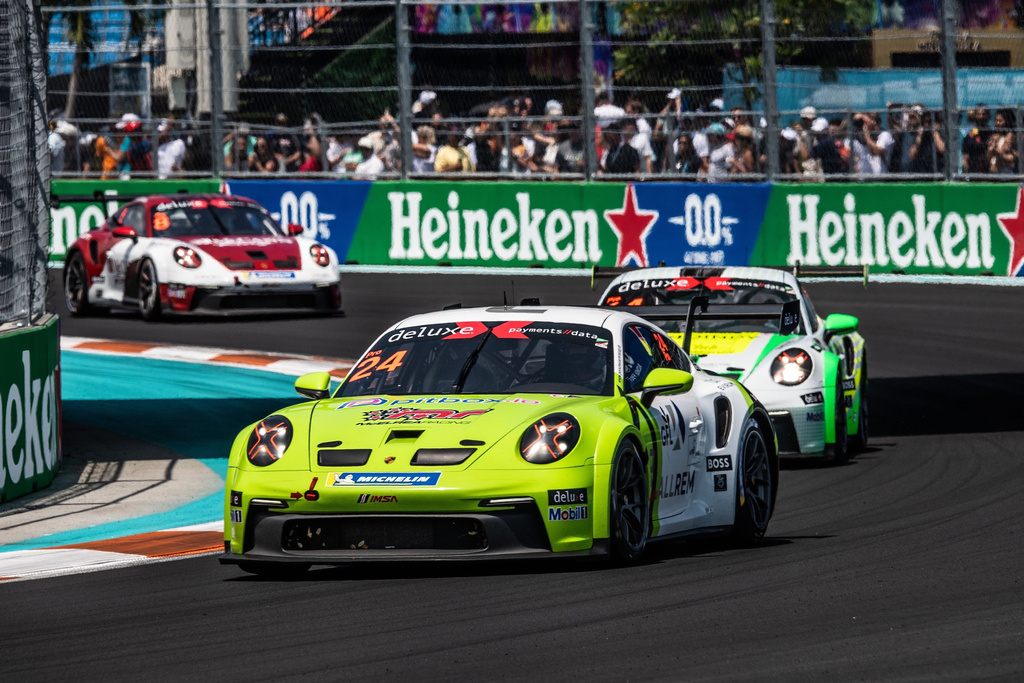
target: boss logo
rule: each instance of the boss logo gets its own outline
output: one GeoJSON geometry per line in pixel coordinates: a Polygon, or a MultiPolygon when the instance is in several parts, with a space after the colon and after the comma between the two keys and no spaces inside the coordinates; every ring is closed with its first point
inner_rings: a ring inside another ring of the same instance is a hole
{"type": "Polygon", "coordinates": [[[732,471],[732,466],[731,455],[724,455],[720,456],[711,456],[706,458],[706,472],[732,471]]]}

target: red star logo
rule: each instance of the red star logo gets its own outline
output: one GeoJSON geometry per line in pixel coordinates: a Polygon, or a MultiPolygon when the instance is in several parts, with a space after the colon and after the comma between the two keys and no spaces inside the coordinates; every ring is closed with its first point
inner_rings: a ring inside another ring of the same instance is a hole
{"type": "Polygon", "coordinates": [[[1024,200],[1024,186],[1018,188],[1015,211],[1011,213],[997,214],[997,220],[1010,243],[1010,254],[1008,276],[1015,276],[1024,264],[1024,213],[1022,213],[1022,200],[1024,200]]]}
{"type": "Polygon", "coordinates": [[[648,267],[648,259],[646,245],[646,239],[659,215],[658,211],[637,209],[637,203],[635,189],[633,184],[628,184],[626,190],[622,210],[606,210],[603,215],[619,239],[616,266],[624,266],[632,257],[640,267],[648,267]]]}

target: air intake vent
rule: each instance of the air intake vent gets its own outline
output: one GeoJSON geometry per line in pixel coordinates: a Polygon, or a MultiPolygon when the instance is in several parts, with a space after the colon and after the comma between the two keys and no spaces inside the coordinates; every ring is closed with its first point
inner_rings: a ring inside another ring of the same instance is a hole
{"type": "Polygon", "coordinates": [[[462,463],[475,452],[476,448],[434,448],[430,449],[419,449],[411,460],[411,465],[416,466],[424,466],[457,465],[462,463]]]}
{"type": "Polygon", "coordinates": [[[424,430],[405,430],[395,429],[390,432],[385,442],[386,443],[396,439],[404,439],[413,440],[418,438],[422,435],[424,430]]]}
{"type": "Polygon", "coordinates": [[[255,261],[258,260],[269,260],[265,252],[258,250],[254,250],[252,251],[246,251],[246,254],[255,261]]]}
{"type": "Polygon", "coordinates": [[[724,448],[727,443],[731,429],[732,410],[730,402],[725,397],[719,397],[715,399],[716,423],[716,448],[724,448]]]}
{"type": "Polygon", "coordinates": [[[361,466],[366,464],[371,453],[371,449],[322,449],[318,451],[318,465],[327,467],[340,466],[361,466]]]}

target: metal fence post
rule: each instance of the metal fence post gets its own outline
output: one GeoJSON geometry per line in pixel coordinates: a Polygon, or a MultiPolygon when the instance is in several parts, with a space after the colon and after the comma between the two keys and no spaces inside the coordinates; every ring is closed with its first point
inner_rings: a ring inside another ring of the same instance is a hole
{"type": "Polygon", "coordinates": [[[210,106],[211,126],[210,131],[211,171],[214,177],[218,177],[222,174],[224,157],[223,150],[223,103],[221,99],[223,93],[222,80],[222,63],[221,32],[219,9],[215,0],[206,0],[208,19],[208,39],[210,50],[209,60],[210,78],[210,106]]]}
{"type": "Polygon", "coordinates": [[[766,180],[771,183],[779,173],[779,145],[777,83],[776,48],[774,0],[760,0],[761,4],[762,61],[763,65],[763,98],[766,122],[765,133],[765,148],[767,163],[766,180]]]}
{"type": "Polygon", "coordinates": [[[412,164],[412,139],[411,84],[410,45],[409,36],[408,15],[402,0],[396,0],[396,50],[399,104],[399,113],[397,117],[400,128],[401,170],[401,180],[407,180],[412,164]]]}
{"type": "Polygon", "coordinates": [[[945,181],[951,181],[956,173],[960,156],[959,125],[959,115],[957,99],[956,48],[957,0],[942,0],[942,11],[940,57],[942,65],[943,99],[944,116],[943,129],[946,139],[946,148],[945,181]]]}
{"type": "Polygon", "coordinates": [[[581,124],[583,131],[585,169],[585,180],[592,180],[596,171],[595,123],[594,118],[595,96],[594,92],[593,37],[594,26],[591,4],[586,0],[579,0],[580,10],[580,50],[581,84],[582,89],[581,98],[581,124]]]}

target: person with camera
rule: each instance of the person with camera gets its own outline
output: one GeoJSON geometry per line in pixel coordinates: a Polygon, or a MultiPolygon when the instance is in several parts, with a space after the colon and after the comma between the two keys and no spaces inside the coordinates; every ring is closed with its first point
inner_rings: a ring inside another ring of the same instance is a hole
{"type": "Polygon", "coordinates": [[[852,139],[852,146],[856,162],[856,174],[863,176],[870,176],[888,173],[890,155],[894,142],[893,136],[887,131],[881,128],[881,117],[877,112],[855,113],[853,120],[854,135],[852,139]]]}
{"type": "Polygon", "coordinates": [[[914,105],[910,111],[918,115],[916,123],[910,127],[914,137],[909,150],[910,165],[909,172],[920,174],[934,174],[941,173],[945,167],[945,157],[946,147],[940,131],[941,126],[937,116],[933,116],[931,111],[924,109],[922,105],[914,105]]]}

